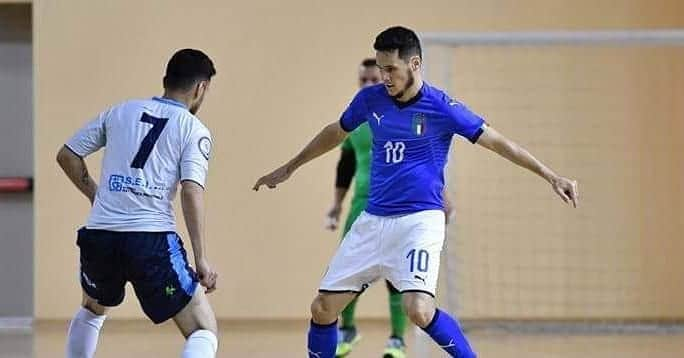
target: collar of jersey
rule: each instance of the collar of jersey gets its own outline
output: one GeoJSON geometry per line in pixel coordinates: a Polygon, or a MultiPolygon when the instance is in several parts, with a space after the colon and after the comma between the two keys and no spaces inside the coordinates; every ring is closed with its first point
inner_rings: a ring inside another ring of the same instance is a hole
{"type": "Polygon", "coordinates": [[[420,100],[423,96],[423,92],[425,88],[425,83],[424,81],[420,89],[414,97],[405,102],[398,101],[397,99],[392,97],[392,100],[397,107],[401,109],[403,109],[414,104],[420,100]]]}
{"type": "Polygon", "coordinates": [[[178,101],[174,100],[170,98],[164,97],[155,96],[153,99],[154,100],[165,103],[181,107],[185,109],[187,109],[187,106],[184,104],[178,101]]]}

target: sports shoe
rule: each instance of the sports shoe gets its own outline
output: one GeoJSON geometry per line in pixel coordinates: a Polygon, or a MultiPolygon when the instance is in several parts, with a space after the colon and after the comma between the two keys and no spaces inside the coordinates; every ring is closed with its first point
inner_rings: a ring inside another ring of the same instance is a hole
{"type": "Polygon", "coordinates": [[[383,358],[406,358],[406,347],[402,338],[396,337],[390,337],[387,343],[383,354],[383,358]]]}
{"type": "Polygon", "coordinates": [[[339,328],[338,333],[338,342],[336,350],[336,357],[344,357],[348,355],[352,350],[355,345],[360,341],[361,337],[357,332],[355,326],[350,328],[339,328]]]}

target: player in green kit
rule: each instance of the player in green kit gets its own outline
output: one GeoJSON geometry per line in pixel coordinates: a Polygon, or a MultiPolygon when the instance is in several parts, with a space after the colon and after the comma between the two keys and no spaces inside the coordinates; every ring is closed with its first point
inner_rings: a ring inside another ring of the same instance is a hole
{"type": "MultiPolygon", "coordinates": [[[[370,172],[372,137],[368,124],[365,123],[351,133],[341,146],[341,155],[338,162],[334,203],[328,214],[327,228],[333,231],[337,228],[341,211],[341,206],[353,178],[355,183],[353,196],[350,209],[344,225],[343,236],[347,234],[353,223],[366,207],[368,196],[370,172]]],[[[390,337],[386,345],[383,357],[390,358],[401,358],[406,357],[404,339],[407,319],[402,307],[401,294],[390,283],[386,281],[389,292],[390,315],[392,328],[390,337]]],[[[336,357],[342,357],[347,356],[361,337],[358,333],[355,324],[355,310],[358,299],[354,299],[341,313],[341,322],[339,330],[336,357]]],[[[359,69],[359,86],[363,87],[378,84],[381,80],[380,72],[373,57],[363,61],[359,69]]]]}

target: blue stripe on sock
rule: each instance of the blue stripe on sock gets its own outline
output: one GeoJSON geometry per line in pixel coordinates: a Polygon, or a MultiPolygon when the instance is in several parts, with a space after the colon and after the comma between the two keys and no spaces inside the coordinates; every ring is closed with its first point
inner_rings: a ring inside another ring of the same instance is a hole
{"type": "Polygon", "coordinates": [[[171,263],[180,283],[181,287],[186,294],[192,296],[194,287],[193,281],[186,267],[186,261],[184,257],[182,249],[181,249],[178,236],[174,233],[169,233],[167,236],[168,250],[171,263]]]}

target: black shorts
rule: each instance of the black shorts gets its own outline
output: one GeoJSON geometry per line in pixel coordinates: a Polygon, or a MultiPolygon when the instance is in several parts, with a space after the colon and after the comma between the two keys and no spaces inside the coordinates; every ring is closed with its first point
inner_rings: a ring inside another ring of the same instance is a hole
{"type": "Polygon", "coordinates": [[[126,282],[131,282],[144,312],[154,323],[161,323],[176,315],[189,303],[198,284],[197,276],[188,263],[186,252],[181,239],[175,232],[118,232],[83,228],[78,231],[77,243],[80,248],[81,285],[86,294],[97,300],[100,305],[112,307],[120,304],[123,300],[125,293],[124,289],[126,282]]]}

